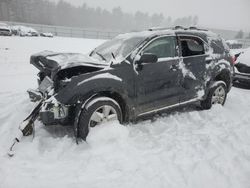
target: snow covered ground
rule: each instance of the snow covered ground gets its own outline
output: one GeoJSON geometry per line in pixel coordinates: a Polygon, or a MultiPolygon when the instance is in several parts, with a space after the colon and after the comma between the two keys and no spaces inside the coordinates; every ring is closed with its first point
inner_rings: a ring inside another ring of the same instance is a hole
{"type": "Polygon", "coordinates": [[[237,64],[239,62],[240,63],[244,63],[246,65],[250,66],[250,48],[248,48],[244,50],[243,51],[237,60],[237,64]]]}
{"type": "Polygon", "coordinates": [[[250,188],[250,91],[233,87],[229,94],[227,102],[224,107],[216,106],[210,111],[198,111],[194,108],[188,108],[183,111],[178,111],[156,119],[152,121],[143,121],[135,125],[122,126],[117,123],[96,128],[91,133],[88,138],[88,142],[76,146],[71,128],[58,126],[45,127],[40,123],[36,121],[36,135],[34,139],[27,137],[16,147],[16,156],[10,159],[6,156],[6,152],[17,130],[18,125],[31,109],[33,104],[29,102],[25,89],[37,87],[35,76],[37,71],[29,62],[29,55],[44,50],[52,50],[62,52],[77,52],[86,53],[103,41],[97,40],[62,38],[38,38],[0,37],[0,123],[0,188],[20,188],[67,187],[78,188],[82,187],[95,188],[102,187],[137,188],[141,187],[146,188],[202,188],[250,188]]]}

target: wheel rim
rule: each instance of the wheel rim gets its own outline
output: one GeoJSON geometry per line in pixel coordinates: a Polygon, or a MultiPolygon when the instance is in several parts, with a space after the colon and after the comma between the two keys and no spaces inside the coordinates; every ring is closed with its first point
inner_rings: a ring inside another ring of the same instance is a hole
{"type": "Polygon", "coordinates": [[[223,104],[225,99],[226,94],[225,90],[223,86],[219,86],[214,92],[212,98],[212,104],[223,104]]]}
{"type": "Polygon", "coordinates": [[[112,106],[108,105],[103,105],[95,110],[92,114],[90,118],[89,125],[90,129],[92,127],[94,127],[103,123],[112,121],[117,120],[118,120],[118,116],[116,111],[112,106]]]}

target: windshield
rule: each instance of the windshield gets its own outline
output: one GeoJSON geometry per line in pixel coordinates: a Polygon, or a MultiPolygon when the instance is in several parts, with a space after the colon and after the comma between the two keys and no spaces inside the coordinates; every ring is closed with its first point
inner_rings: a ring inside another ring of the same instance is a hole
{"type": "Polygon", "coordinates": [[[131,37],[129,38],[122,38],[118,36],[118,37],[115,38],[104,43],[98,47],[90,53],[90,56],[108,62],[112,59],[112,54],[114,55],[115,59],[125,58],[130,53],[146,38],[142,36],[131,37]]]}

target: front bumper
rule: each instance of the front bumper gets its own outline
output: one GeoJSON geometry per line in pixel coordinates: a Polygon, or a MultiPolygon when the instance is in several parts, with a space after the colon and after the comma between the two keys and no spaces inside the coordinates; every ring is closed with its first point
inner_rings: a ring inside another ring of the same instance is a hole
{"type": "Polygon", "coordinates": [[[46,125],[63,124],[67,124],[68,121],[69,123],[69,107],[65,105],[61,104],[52,96],[52,97],[47,100],[44,101],[40,112],[39,115],[42,122],[46,125]]]}
{"type": "Polygon", "coordinates": [[[61,104],[56,100],[54,91],[53,86],[53,82],[49,77],[45,77],[40,83],[38,89],[34,90],[30,89],[27,91],[32,102],[42,101],[42,105],[41,109],[39,113],[39,118],[42,122],[43,124],[47,125],[62,124],[66,124],[69,120],[69,106],[61,104]]]}

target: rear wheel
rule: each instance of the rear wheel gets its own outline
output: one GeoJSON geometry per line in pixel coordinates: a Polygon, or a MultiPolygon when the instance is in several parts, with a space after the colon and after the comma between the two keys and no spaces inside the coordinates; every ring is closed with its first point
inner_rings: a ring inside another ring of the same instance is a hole
{"type": "Polygon", "coordinates": [[[120,107],[118,103],[114,100],[110,98],[106,97],[97,97],[88,102],[81,111],[78,120],[78,136],[84,140],[86,140],[86,138],[88,134],[91,129],[92,128],[96,126],[100,126],[104,124],[105,123],[117,120],[121,123],[122,121],[122,112],[120,107]]]}
{"type": "Polygon", "coordinates": [[[219,81],[214,83],[214,86],[211,87],[208,94],[206,99],[203,101],[201,101],[201,107],[204,109],[209,109],[215,104],[219,104],[224,105],[225,101],[226,101],[227,93],[227,88],[225,82],[221,81],[219,81]]]}

